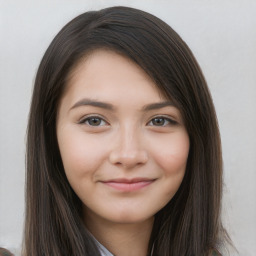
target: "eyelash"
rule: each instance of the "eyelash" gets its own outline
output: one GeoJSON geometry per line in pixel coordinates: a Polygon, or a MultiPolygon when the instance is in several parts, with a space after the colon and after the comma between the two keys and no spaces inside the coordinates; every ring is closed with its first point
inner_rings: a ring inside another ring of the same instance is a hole
{"type": "MultiPolygon", "coordinates": [[[[178,124],[177,121],[174,120],[170,118],[168,118],[164,116],[157,116],[153,118],[146,124],[150,126],[160,127],[164,127],[172,125],[176,125],[178,124]],[[158,119],[159,120],[164,120],[164,125],[155,125],[153,124],[153,120],[157,121],[156,120],[158,119]]],[[[106,125],[108,125],[110,124],[101,117],[102,116],[98,116],[94,115],[96,116],[88,116],[82,119],[77,123],[82,124],[83,124],[87,125],[91,127],[98,127],[106,125]],[[104,122],[104,124],[98,125],[93,125],[88,123],[94,119],[100,121],[100,123],[104,122]]]]}
{"type": "Polygon", "coordinates": [[[97,127],[102,126],[107,124],[108,125],[110,124],[101,117],[102,116],[88,116],[84,118],[79,121],[79,124],[83,124],[93,127],[97,127]],[[104,122],[106,124],[100,125],[93,125],[89,124],[89,121],[94,119],[95,119],[96,119],[100,121],[100,122],[104,122]]]}
{"type": "Polygon", "coordinates": [[[164,127],[172,125],[176,125],[178,124],[177,121],[174,120],[168,117],[162,116],[157,116],[153,118],[148,123],[148,124],[153,122],[153,120],[160,119],[164,120],[164,123],[166,124],[162,125],[154,125],[152,126],[160,127],[164,127]],[[165,123],[167,122],[168,124],[165,123]]]}

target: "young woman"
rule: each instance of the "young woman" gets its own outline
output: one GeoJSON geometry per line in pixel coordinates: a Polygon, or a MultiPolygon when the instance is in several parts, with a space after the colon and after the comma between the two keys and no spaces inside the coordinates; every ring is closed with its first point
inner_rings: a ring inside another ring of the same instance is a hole
{"type": "Polygon", "coordinates": [[[62,29],[49,46],[40,64],[35,83],[28,126],[27,151],[27,181],[24,256],[68,255],[79,256],[91,255],[142,256],[150,255],[159,256],[183,256],[221,255],[226,236],[220,217],[222,189],[222,161],[220,139],[214,107],[204,78],[199,66],[188,47],[172,28],[162,21],[148,13],[127,7],[113,7],[97,11],[84,13],[73,20],[62,29]]]}

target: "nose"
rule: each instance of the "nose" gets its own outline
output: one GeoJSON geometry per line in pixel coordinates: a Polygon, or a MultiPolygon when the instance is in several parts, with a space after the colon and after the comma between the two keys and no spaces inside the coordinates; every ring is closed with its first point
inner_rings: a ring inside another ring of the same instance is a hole
{"type": "Polygon", "coordinates": [[[143,145],[141,136],[139,132],[133,131],[127,129],[122,131],[117,135],[117,136],[110,154],[109,157],[110,162],[115,165],[119,165],[126,169],[131,169],[137,166],[145,164],[148,160],[148,156],[147,151],[143,145]]]}

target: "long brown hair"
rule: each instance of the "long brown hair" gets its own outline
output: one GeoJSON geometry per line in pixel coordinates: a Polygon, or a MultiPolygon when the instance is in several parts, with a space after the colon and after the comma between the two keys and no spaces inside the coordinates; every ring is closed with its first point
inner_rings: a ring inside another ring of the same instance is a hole
{"type": "Polygon", "coordinates": [[[222,190],[222,159],[220,138],[216,116],[212,100],[206,82],[198,64],[187,45],[171,27],[153,15],[136,9],[125,7],[113,7],[97,11],[87,12],[77,17],[67,24],[56,36],[45,53],[38,70],[35,82],[30,112],[27,135],[27,143],[26,212],[24,246],[24,256],[51,256],[70,255],[75,256],[100,255],[96,245],[84,226],[81,215],[81,202],[68,183],[61,160],[56,137],[56,118],[59,101],[70,73],[79,62],[85,56],[95,50],[105,48],[126,56],[139,65],[150,76],[164,96],[173,101],[179,109],[183,117],[190,140],[190,149],[185,176],[179,190],[168,204],[156,214],[152,233],[149,245],[149,253],[154,246],[153,255],[158,256],[193,256],[209,255],[213,251],[219,252],[225,239],[225,232],[222,226],[220,217],[222,190]]]}

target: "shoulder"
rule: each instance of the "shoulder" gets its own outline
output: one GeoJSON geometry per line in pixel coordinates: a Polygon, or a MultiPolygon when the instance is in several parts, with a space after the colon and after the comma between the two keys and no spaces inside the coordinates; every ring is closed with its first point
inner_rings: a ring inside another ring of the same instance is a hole
{"type": "Polygon", "coordinates": [[[4,248],[1,247],[0,250],[0,256],[14,256],[14,254],[13,254],[8,250],[4,248]]]}
{"type": "Polygon", "coordinates": [[[216,251],[213,251],[211,255],[212,256],[221,256],[221,254],[216,251]]]}

